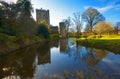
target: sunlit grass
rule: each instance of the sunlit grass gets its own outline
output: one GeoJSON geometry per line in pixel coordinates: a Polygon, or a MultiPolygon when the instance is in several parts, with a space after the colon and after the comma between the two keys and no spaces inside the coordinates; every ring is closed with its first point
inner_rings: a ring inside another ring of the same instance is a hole
{"type": "Polygon", "coordinates": [[[77,42],[79,42],[79,44],[84,45],[90,47],[100,48],[103,49],[111,51],[116,53],[120,53],[120,48],[119,50],[120,44],[120,35],[102,35],[101,39],[100,37],[99,39],[97,35],[95,36],[91,36],[93,35],[89,36],[86,40],[86,38],[81,38],[77,39],[77,42]],[[93,37],[94,37],[94,38],[93,39],[93,37]]]}
{"type": "Polygon", "coordinates": [[[120,39],[120,35],[104,35],[100,38],[98,39],[120,39]]]}
{"type": "MultiPolygon", "coordinates": [[[[89,39],[107,39],[105,40],[110,39],[108,40],[112,39],[110,40],[115,39],[120,39],[120,35],[101,35],[101,38],[100,35],[90,35],[86,38],[89,39]]],[[[78,39],[87,39],[83,37],[81,38],[78,39]]]]}

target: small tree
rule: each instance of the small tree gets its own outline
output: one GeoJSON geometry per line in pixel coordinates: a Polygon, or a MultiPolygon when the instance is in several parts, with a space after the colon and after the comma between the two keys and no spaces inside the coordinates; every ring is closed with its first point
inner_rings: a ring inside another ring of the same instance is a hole
{"type": "Polygon", "coordinates": [[[48,24],[47,26],[46,22],[41,22],[39,25],[37,32],[37,36],[41,36],[46,39],[50,38],[49,30],[48,29],[48,24]]]}
{"type": "Polygon", "coordinates": [[[66,28],[66,33],[68,34],[66,34],[68,38],[68,36],[69,28],[71,24],[71,18],[69,16],[68,18],[64,20],[66,28]]]}
{"type": "Polygon", "coordinates": [[[113,30],[113,26],[112,23],[108,22],[101,21],[100,23],[99,21],[99,23],[95,25],[94,30],[94,32],[98,32],[96,33],[100,34],[100,37],[102,33],[108,33],[108,34],[113,30]]]}
{"type": "Polygon", "coordinates": [[[116,35],[117,33],[118,35],[118,31],[120,30],[120,22],[117,22],[115,25],[114,30],[116,35]]]}

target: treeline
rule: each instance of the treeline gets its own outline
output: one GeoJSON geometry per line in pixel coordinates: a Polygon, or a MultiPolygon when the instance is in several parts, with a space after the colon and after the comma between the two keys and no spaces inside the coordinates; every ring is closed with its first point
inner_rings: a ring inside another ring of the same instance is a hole
{"type": "Polygon", "coordinates": [[[45,21],[39,23],[41,24],[37,24],[34,20],[31,13],[32,12],[34,11],[31,3],[31,0],[17,0],[17,2],[15,3],[10,3],[10,4],[4,1],[0,1],[0,52],[5,52],[16,49],[17,48],[21,48],[26,46],[40,41],[44,39],[49,39],[49,31],[48,27],[49,27],[46,23],[45,21]]]}
{"type": "MultiPolygon", "coordinates": [[[[114,34],[118,35],[120,30],[120,23],[119,22],[115,25],[110,22],[101,21],[95,25],[93,29],[95,34],[99,34],[101,37],[101,34],[106,34],[111,35],[112,34],[113,35],[114,34]]],[[[89,30],[86,31],[89,32],[89,30]]]]}
{"type": "Polygon", "coordinates": [[[72,20],[69,18],[64,20],[65,23],[67,27],[67,29],[68,30],[68,27],[69,29],[70,30],[68,31],[66,31],[70,33],[68,34],[72,34],[75,35],[75,33],[77,37],[81,37],[83,35],[81,34],[85,34],[89,35],[93,34],[97,35],[95,34],[101,34],[99,35],[104,34],[118,34],[120,30],[120,22],[116,22],[115,24],[110,23],[112,22],[107,22],[105,19],[105,18],[97,9],[90,7],[89,8],[85,10],[81,15],[80,12],[76,13],[74,13],[74,15],[72,19],[72,20]],[[84,27],[84,23],[86,23],[85,27],[84,32],[82,32],[82,30],[84,27]],[[69,27],[71,26],[75,26],[77,28],[75,29],[72,27],[70,28],[69,27]]]}
{"type": "Polygon", "coordinates": [[[30,0],[18,0],[16,4],[12,3],[10,4],[6,2],[2,1],[0,3],[1,3],[0,10],[0,32],[3,33],[10,35],[14,35],[12,36],[16,35],[21,34],[28,36],[32,35],[34,32],[35,26],[36,28],[35,22],[32,17],[31,14],[31,12],[33,12],[32,4],[31,4],[30,0]]]}
{"type": "MultiPolygon", "coordinates": [[[[30,1],[32,0],[17,0],[16,4],[12,3],[10,4],[4,1],[0,1],[0,5],[1,3],[0,8],[0,33],[2,33],[13,36],[21,34],[27,36],[27,37],[31,37],[33,35],[39,35],[37,34],[38,28],[38,26],[34,20],[31,14],[31,12],[33,12],[34,11],[32,5],[30,1]]],[[[47,26],[47,25],[44,21],[44,25],[47,26]]],[[[42,23],[43,25],[43,22],[42,23]]]]}

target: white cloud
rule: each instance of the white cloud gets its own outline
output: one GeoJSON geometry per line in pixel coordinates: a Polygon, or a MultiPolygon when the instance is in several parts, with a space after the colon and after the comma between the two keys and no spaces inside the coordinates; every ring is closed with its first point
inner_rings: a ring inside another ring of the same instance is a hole
{"type": "Polygon", "coordinates": [[[84,9],[86,9],[90,7],[92,7],[98,10],[99,12],[104,13],[112,9],[119,10],[120,10],[120,4],[116,5],[109,5],[104,7],[100,7],[90,6],[85,6],[84,9]]]}
{"type": "Polygon", "coordinates": [[[111,5],[103,7],[99,8],[101,7],[89,6],[85,6],[84,8],[86,9],[90,7],[92,7],[96,9],[100,12],[102,13],[106,12],[114,7],[111,5]]]}
{"type": "Polygon", "coordinates": [[[96,7],[95,7],[98,11],[102,13],[106,12],[111,9],[115,7],[111,5],[108,6],[100,8],[96,7]]]}

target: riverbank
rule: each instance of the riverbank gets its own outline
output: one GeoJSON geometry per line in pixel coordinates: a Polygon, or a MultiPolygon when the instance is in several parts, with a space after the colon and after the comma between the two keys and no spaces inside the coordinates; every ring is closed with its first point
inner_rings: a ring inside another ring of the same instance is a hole
{"type": "Polygon", "coordinates": [[[86,39],[84,38],[80,38],[78,39],[77,40],[78,44],[83,45],[89,47],[99,48],[102,49],[106,50],[117,53],[120,53],[120,39],[116,38],[90,38],[86,39]]]}
{"type": "Polygon", "coordinates": [[[50,41],[49,42],[52,40],[55,41],[59,41],[59,39],[61,39],[58,34],[54,34],[53,36],[52,33],[49,39],[46,39],[40,36],[33,35],[29,37],[25,36],[26,35],[21,35],[11,36],[6,34],[0,33],[0,55],[3,55],[10,54],[10,53],[15,51],[21,49],[27,48],[35,45],[36,44],[40,44],[40,45],[46,41],[50,41]],[[56,39],[58,40],[53,40],[56,39]]]}
{"type": "Polygon", "coordinates": [[[35,44],[39,42],[40,42],[47,40],[34,35],[30,37],[27,37],[23,35],[12,36],[5,34],[0,33],[0,55],[8,54],[9,52],[24,48],[28,47],[35,44]]]}

